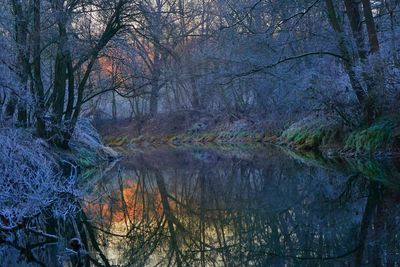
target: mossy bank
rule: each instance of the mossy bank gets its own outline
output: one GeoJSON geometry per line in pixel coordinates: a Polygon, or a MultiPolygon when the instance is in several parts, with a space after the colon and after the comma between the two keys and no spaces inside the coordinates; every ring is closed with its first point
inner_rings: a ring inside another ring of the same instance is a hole
{"type": "Polygon", "coordinates": [[[198,117],[188,119],[178,127],[170,127],[174,122],[170,118],[167,129],[160,121],[155,119],[140,131],[132,124],[123,126],[105,127],[114,130],[102,132],[106,144],[118,151],[139,146],[153,146],[164,145],[179,146],[191,144],[197,145],[220,144],[240,144],[271,143],[288,147],[295,150],[302,151],[319,150],[328,156],[349,157],[396,157],[400,155],[400,119],[392,117],[381,117],[371,124],[367,126],[352,127],[348,126],[339,118],[313,115],[305,118],[289,126],[285,130],[274,128],[267,124],[260,122],[261,118],[243,118],[231,121],[227,120],[221,120],[216,123],[216,119],[198,117]]]}
{"type": "Polygon", "coordinates": [[[297,150],[319,150],[329,155],[335,154],[347,157],[398,157],[400,154],[400,120],[396,118],[383,117],[378,119],[370,125],[353,128],[348,127],[337,121],[324,118],[318,119],[313,118],[305,119],[294,124],[282,133],[279,139],[281,144],[285,145],[297,150]]]}

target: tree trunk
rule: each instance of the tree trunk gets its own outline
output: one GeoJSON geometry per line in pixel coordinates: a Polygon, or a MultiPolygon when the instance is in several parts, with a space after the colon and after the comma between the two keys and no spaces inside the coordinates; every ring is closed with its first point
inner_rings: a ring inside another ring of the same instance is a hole
{"type": "Polygon", "coordinates": [[[161,54],[159,49],[156,44],[154,55],[152,70],[151,90],[150,99],[150,114],[154,116],[158,113],[158,102],[160,87],[160,81],[161,71],[160,67],[161,61],[161,54]]]}
{"type": "Polygon", "coordinates": [[[18,50],[17,55],[17,72],[19,84],[23,89],[15,95],[11,95],[6,107],[6,117],[13,117],[13,116],[17,108],[17,117],[19,126],[26,127],[28,119],[27,108],[26,109],[27,104],[22,97],[24,95],[28,93],[28,88],[27,84],[30,71],[29,58],[29,53],[27,45],[28,25],[28,21],[27,14],[23,11],[23,7],[21,2],[13,0],[12,2],[12,6],[15,19],[15,26],[16,42],[18,50]]]}
{"type": "Polygon", "coordinates": [[[370,48],[370,50],[371,54],[378,53],[379,51],[379,44],[377,32],[375,23],[372,12],[370,0],[362,0],[363,8],[364,15],[368,33],[370,48]]]}
{"type": "Polygon", "coordinates": [[[380,47],[375,23],[372,11],[371,6],[370,0],[362,0],[364,16],[367,29],[370,49],[371,59],[372,73],[366,78],[366,82],[369,86],[368,87],[368,99],[366,107],[366,117],[367,123],[371,123],[381,112],[381,108],[378,103],[380,101],[384,98],[384,73],[379,55],[380,47]]]}
{"type": "Polygon", "coordinates": [[[344,33],[337,17],[334,5],[332,0],[326,0],[327,14],[328,12],[328,18],[332,27],[336,33],[338,37],[338,44],[341,55],[343,58],[343,65],[345,70],[349,77],[350,82],[353,90],[361,106],[364,106],[366,101],[367,97],[366,93],[357,77],[353,67],[354,62],[350,56],[350,53],[346,45],[346,41],[344,35],[344,33]]]}
{"type": "Polygon", "coordinates": [[[398,49],[398,45],[397,43],[398,41],[396,31],[395,11],[396,9],[397,3],[395,3],[391,4],[390,2],[386,1],[385,0],[385,5],[387,10],[389,14],[390,20],[391,43],[391,49],[393,61],[395,66],[399,68],[400,66],[400,60],[397,49],[398,49]]]}
{"type": "Polygon", "coordinates": [[[65,121],[69,122],[72,117],[73,112],[74,108],[75,96],[75,80],[71,57],[70,53],[68,53],[67,58],[68,84],[68,95],[67,106],[65,114],[65,121]]]}
{"type": "Polygon", "coordinates": [[[36,128],[36,132],[38,136],[44,138],[46,135],[46,127],[44,117],[45,111],[44,89],[41,74],[41,30],[40,21],[41,19],[40,14],[41,8],[40,4],[40,0],[34,0],[33,17],[33,34],[32,38],[33,46],[33,70],[34,88],[36,104],[35,106],[36,128]]]}
{"type": "Polygon", "coordinates": [[[352,33],[356,43],[358,51],[358,54],[361,61],[365,61],[366,60],[367,52],[365,47],[365,43],[363,31],[362,26],[362,20],[360,14],[361,10],[360,9],[360,3],[355,1],[356,0],[344,0],[346,8],[346,13],[348,18],[350,22],[352,33]]]}
{"type": "Polygon", "coordinates": [[[9,97],[5,106],[5,118],[8,120],[13,118],[14,114],[16,109],[17,97],[14,93],[11,93],[9,97]]]}
{"type": "Polygon", "coordinates": [[[112,93],[112,117],[115,122],[117,119],[117,106],[115,92],[114,90],[112,93]]]}
{"type": "Polygon", "coordinates": [[[376,99],[375,92],[377,92],[377,85],[375,81],[376,77],[374,72],[371,72],[371,64],[367,57],[367,51],[365,43],[363,30],[362,26],[362,22],[360,6],[360,2],[353,0],[344,0],[346,8],[346,13],[350,23],[352,32],[357,48],[358,55],[360,60],[361,68],[361,75],[366,85],[367,89],[367,97],[363,105],[364,113],[364,120],[367,124],[371,123],[375,116],[376,110],[376,99]]]}
{"type": "Polygon", "coordinates": [[[159,86],[156,85],[152,86],[152,89],[150,97],[150,113],[153,117],[154,116],[158,113],[158,87],[159,86]]]}
{"type": "Polygon", "coordinates": [[[67,37],[66,30],[64,22],[59,22],[59,41],[56,59],[55,63],[54,84],[54,92],[55,98],[53,103],[54,119],[55,126],[58,127],[61,122],[63,117],[65,100],[66,89],[67,67],[67,56],[65,52],[66,48],[67,37]]]}

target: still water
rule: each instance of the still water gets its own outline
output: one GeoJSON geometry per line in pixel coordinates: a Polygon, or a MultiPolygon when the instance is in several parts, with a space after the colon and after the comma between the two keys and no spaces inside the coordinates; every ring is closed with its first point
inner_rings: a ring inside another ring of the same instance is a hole
{"type": "Polygon", "coordinates": [[[82,204],[87,226],[86,248],[91,258],[105,266],[360,266],[400,266],[400,179],[399,170],[394,163],[360,160],[325,159],[315,154],[297,154],[274,147],[242,148],[233,147],[215,148],[162,148],[128,152],[123,160],[119,162],[111,169],[93,177],[82,204]]]}

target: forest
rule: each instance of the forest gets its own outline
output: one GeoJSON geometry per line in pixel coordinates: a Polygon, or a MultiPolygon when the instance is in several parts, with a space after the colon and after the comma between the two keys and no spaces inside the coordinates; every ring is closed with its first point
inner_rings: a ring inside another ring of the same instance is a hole
{"type": "Polygon", "coordinates": [[[387,266],[398,261],[400,248],[390,237],[397,227],[388,210],[395,214],[400,192],[400,0],[1,0],[0,11],[0,266],[282,266],[366,266],[372,262],[379,266],[387,266]],[[319,229],[348,217],[354,226],[342,225],[337,231],[354,245],[335,263],[335,252],[344,249],[325,232],[307,228],[306,212],[310,214],[309,224],[335,206],[339,212],[314,227],[319,229]],[[383,232],[388,240],[368,248],[372,237],[383,232]],[[275,201],[281,197],[271,193],[271,185],[287,196],[280,207],[275,201]],[[309,202],[332,201],[331,206],[316,204],[322,213],[309,208],[309,202]],[[310,176],[318,178],[319,187],[304,189],[310,176]],[[377,258],[367,253],[381,243],[384,247],[377,258]],[[249,227],[255,238],[241,239],[245,227],[249,227]],[[291,206],[290,195],[295,195],[303,206],[291,206]],[[222,192],[214,202],[210,189],[222,192]],[[266,205],[255,208],[250,204],[257,201],[266,205]],[[357,215],[343,211],[349,207],[357,211],[357,215]],[[126,238],[120,244],[112,238],[126,238]],[[292,176],[297,187],[287,181],[292,176]],[[116,257],[118,249],[126,254],[116,257]],[[378,214],[386,214],[380,222],[378,214]],[[360,229],[355,235],[350,229],[360,229]],[[243,211],[245,218],[237,218],[243,211]]]}

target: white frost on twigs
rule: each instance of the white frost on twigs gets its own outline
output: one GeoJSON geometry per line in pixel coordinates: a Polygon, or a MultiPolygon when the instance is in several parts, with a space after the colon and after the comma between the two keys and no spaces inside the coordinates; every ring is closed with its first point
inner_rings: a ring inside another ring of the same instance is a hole
{"type": "Polygon", "coordinates": [[[0,230],[14,229],[24,223],[24,220],[32,218],[41,214],[45,211],[50,211],[57,216],[63,216],[73,209],[73,205],[69,205],[70,194],[74,195],[75,176],[71,174],[71,176],[66,178],[62,178],[59,172],[57,164],[47,149],[43,142],[38,141],[25,131],[18,129],[5,128],[0,130],[0,230]]]}
{"type": "Polygon", "coordinates": [[[105,160],[114,159],[119,157],[118,153],[110,148],[105,146],[102,142],[101,137],[95,128],[94,128],[89,119],[80,119],[77,123],[75,128],[74,133],[69,143],[72,150],[78,153],[88,151],[96,153],[101,160],[105,160]]]}

